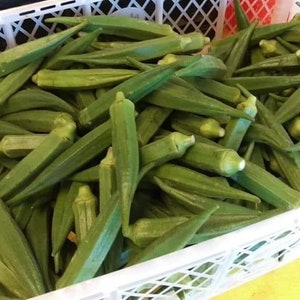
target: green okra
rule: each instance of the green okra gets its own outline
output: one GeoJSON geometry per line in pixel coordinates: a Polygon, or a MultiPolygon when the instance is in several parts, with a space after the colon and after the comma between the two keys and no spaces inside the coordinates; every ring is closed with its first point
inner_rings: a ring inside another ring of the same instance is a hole
{"type": "Polygon", "coordinates": [[[65,118],[63,117],[56,120],[56,126],[38,147],[37,147],[22,159],[0,182],[0,198],[7,200],[12,196],[16,194],[23,188],[50,163],[65,150],[72,145],[76,128],[75,122],[70,118],[65,118]]]}
{"type": "Polygon", "coordinates": [[[239,84],[255,95],[262,95],[271,92],[283,91],[284,90],[295,86],[299,86],[300,82],[300,75],[273,76],[269,75],[267,76],[262,76],[252,77],[250,76],[229,78],[222,81],[222,82],[231,86],[235,86],[239,84]]]}
{"type": "Polygon", "coordinates": [[[296,51],[298,52],[280,55],[273,57],[268,58],[262,61],[252,65],[241,68],[236,70],[235,74],[240,74],[246,72],[252,71],[271,70],[280,70],[296,68],[296,70],[299,66],[300,60],[300,50],[296,51]]]}
{"type": "Polygon", "coordinates": [[[140,148],[140,159],[141,167],[154,162],[156,166],[160,165],[166,162],[183,156],[190,147],[194,145],[195,141],[194,137],[185,135],[178,132],[173,132],[168,135],[164,137],[153,142],[149,143],[145,145],[140,148]]]}
{"type": "Polygon", "coordinates": [[[88,89],[86,90],[79,90],[75,91],[75,100],[77,105],[79,109],[83,109],[96,100],[96,96],[94,90],[88,89]]]}
{"type": "Polygon", "coordinates": [[[31,131],[27,130],[22,127],[15,124],[11,122],[0,119],[0,137],[2,137],[8,135],[26,135],[33,134],[31,131]]]}
{"type": "Polygon", "coordinates": [[[145,20],[123,16],[96,15],[98,16],[63,17],[48,18],[44,21],[52,23],[58,23],[71,26],[84,22],[88,23],[84,30],[88,31],[92,31],[101,28],[101,33],[129,38],[135,40],[140,40],[149,39],[161,36],[171,35],[175,34],[170,25],[166,24],[159,24],[152,21],[145,20]]]}
{"type": "Polygon", "coordinates": [[[238,104],[240,101],[241,94],[240,90],[236,87],[231,86],[223,84],[222,82],[216,80],[204,78],[198,78],[193,77],[189,78],[185,79],[190,83],[196,88],[198,89],[205,94],[214,98],[219,99],[223,101],[228,104],[238,104]]]}
{"type": "Polygon", "coordinates": [[[32,78],[33,82],[37,84],[38,87],[45,89],[53,89],[74,90],[91,89],[108,86],[113,86],[124,81],[129,78],[136,75],[139,71],[126,69],[104,68],[99,69],[78,69],[56,70],[51,70],[43,69],[38,71],[32,78]]]}
{"type": "Polygon", "coordinates": [[[227,67],[227,72],[224,77],[228,78],[232,77],[236,70],[239,69],[244,62],[245,60],[246,53],[248,50],[249,44],[253,35],[254,31],[257,26],[258,22],[255,22],[252,24],[247,28],[245,30],[239,37],[237,41],[234,45],[228,57],[225,62],[225,64],[227,67]]]}
{"type": "Polygon", "coordinates": [[[106,49],[75,55],[69,55],[61,58],[60,60],[77,62],[99,66],[127,65],[127,57],[131,57],[139,61],[148,61],[153,59],[157,59],[171,52],[174,53],[184,53],[201,51],[205,45],[209,43],[210,39],[208,37],[204,37],[200,32],[193,32],[188,34],[176,35],[171,35],[148,40],[141,41],[129,44],[119,48],[106,49]]]}
{"type": "Polygon", "coordinates": [[[105,214],[105,211],[108,206],[108,202],[110,202],[112,195],[116,192],[117,188],[116,169],[116,162],[112,147],[109,147],[107,150],[106,156],[101,160],[99,165],[96,170],[97,179],[99,182],[99,208],[100,214],[105,214]]]}
{"type": "Polygon", "coordinates": [[[122,231],[124,236],[126,236],[127,228],[129,224],[130,213],[130,209],[136,187],[137,187],[139,171],[139,149],[136,132],[135,113],[135,105],[130,100],[126,99],[122,92],[118,92],[113,103],[110,107],[109,111],[112,122],[112,146],[113,152],[116,162],[115,170],[116,174],[117,190],[120,195],[122,210],[122,231]]]}
{"type": "Polygon", "coordinates": [[[86,236],[92,225],[95,220],[98,213],[98,204],[97,206],[98,199],[93,193],[89,185],[85,184],[78,188],[78,192],[72,204],[72,208],[74,216],[74,223],[77,242],[78,244],[82,242],[86,236]]]}
{"type": "Polygon", "coordinates": [[[137,132],[138,142],[140,146],[146,145],[163,123],[169,116],[172,112],[172,109],[171,109],[160,107],[153,105],[147,105],[141,113],[139,113],[136,119],[136,128],[137,132]]]}
{"type": "Polygon", "coordinates": [[[234,14],[237,25],[237,27],[239,31],[247,28],[250,26],[250,22],[247,15],[242,6],[240,0],[234,0],[234,14]]]}
{"type": "Polygon", "coordinates": [[[64,273],[58,280],[56,284],[56,288],[60,288],[93,278],[99,269],[104,260],[121,228],[122,221],[122,215],[121,202],[118,193],[115,193],[108,205],[105,215],[98,214],[86,237],[79,245],[64,273]]]}
{"type": "Polygon", "coordinates": [[[4,76],[26,65],[43,57],[59,46],[63,43],[74,34],[85,27],[88,23],[84,22],[75,26],[57,33],[18,45],[1,53],[0,58],[0,77],[4,76]]]}
{"type": "Polygon", "coordinates": [[[147,246],[156,239],[160,237],[168,231],[174,227],[187,221],[188,221],[189,217],[185,216],[172,216],[174,217],[158,218],[140,218],[135,222],[129,226],[128,233],[128,238],[136,245],[141,248],[145,248],[147,246]]]}
{"type": "Polygon", "coordinates": [[[53,290],[53,286],[50,275],[50,267],[49,263],[50,259],[50,221],[51,212],[49,205],[44,205],[39,207],[34,208],[30,219],[26,227],[25,233],[29,243],[36,258],[38,264],[40,268],[42,276],[44,280],[47,291],[53,290]]]}
{"type": "Polygon", "coordinates": [[[160,237],[156,239],[145,248],[141,250],[134,256],[130,259],[126,266],[129,266],[161,256],[183,248],[188,244],[194,235],[203,225],[218,208],[216,205],[214,208],[206,210],[202,213],[198,215],[192,217],[187,221],[174,227],[168,231],[160,237]]]}
{"type": "Polygon", "coordinates": [[[235,199],[241,199],[254,202],[260,202],[260,199],[258,197],[251,194],[227,185],[216,180],[213,180],[212,177],[186,167],[170,163],[166,163],[150,171],[146,176],[146,179],[152,182],[157,183],[156,178],[160,179],[165,183],[170,185],[192,193],[195,193],[199,195],[221,199],[225,197],[235,199]]]}
{"type": "Polygon", "coordinates": [[[176,72],[176,76],[185,78],[188,77],[198,77],[210,79],[216,79],[216,80],[220,79],[224,77],[228,70],[227,67],[222,60],[211,55],[207,54],[205,55],[194,56],[198,58],[198,59],[192,62],[186,66],[182,68],[176,72]]]}
{"type": "Polygon", "coordinates": [[[274,115],[277,121],[281,123],[284,123],[290,120],[295,117],[300,113],[299,106],[300,101],[299,100],[300,91],[300,87],[299,87],[288,97],[276,111],[274,115]]]}
{"type": "Polygon", "coordinates": [[[121,41],[123,40],[115,41],[101,41],[97,40],[91,43],[91,47],[96,49],[99,50],[114,48],[119,48],[125,46],[126,46],[131,43],[133,43],[133,41],[121,41]]]}
{"type": "Polygon", "coordinates": [[[259,212],[240,205],[233,204],[225,201],[221,201],[213,198],[200,195],[194,193],[190,193],[181,189],[172,186],[165,183],[161,180],[157,178],[156,181],[159,186],[163,191],[166,194],[173,200],[187,209],[190,213],[197,214],[205,210],[213,207],[218,204],[219,208],[215,213],[216,215],[235,214],[240,214],[255,215],[259,214],[259,212]]]}
{"type": "Polygon", "coordinates": [[[261,49],[263,54],[267,59],[267,57],[271,57],[289,54],[292,52],[290,51],[280,44],[277,40],[278,39],[273,39],[267,40],[263,39],[259,42],[259,46],[261,49]]]}
{"type": "Polygon", "coordinates": [[[280,37],[289,42],[295,43],[299,43],[300,42],[299,33],[299,28],[297,27],[293,28],[292,28],[286,31],[280,35],[280,37]]]}
{"type": "Polygon", "coordinates": [[[98,170],[98,165],[96,165],[80,171],[78,172],[77,172],[68,178],[68,180],[80,182],[86,182],[84,183],[93,182],[97,182],[99,181],[98,170]]]}
{"type": "Polygon", "coordinates": [[[50,163],[48,165],[27,187],[7,202],[11,205],[19,203],[26,200],[31,196],[45,189],[53,186],[59,182],[65,179],[101,153],[105,149],[111,144],[111,121],[108,120],[87,133],[78,139],[74,144],[64,151],[50,163]]]}
{"type": "Polygon", "coordinates": [[[0,105],[2,106],[9,98],[11,96],[21,88],[31,77],[36,71],[40,65],[41,63],[41,59],[38,59],[26,65],[21,68],[14,71],[5,76],[3,80],[0,83],[0,105]]]}
{"type": "Polygon", "coordinates": [[[181,128],[186,129],[193,133],[209,138],[219,138],[225,136],[225,130],[216,119],[212,118],[205,118],[195,114],[182,112],[174,112],[171,116],[171,127],[176,131],[178,127],[181,128]]]}
{"type": "Polygon", "coordinates": [[[277,208],[290,209],[294,208],[299,206],[300,202],[299,197],[299,191],[292,188],[266,170],[260,167],[254,163],[247,161],[245,168],[240,172],[238,172],[231,177],[234,181],[266,202],[272,205],[277,208]]]}
{"type": "MultiPolygon", "coordinates": [[[[239,148],[248,129],[252,122],[243,118],[236,118],[230,120],[227,124],[225,128],[225,134],[223,138],[219,140],[219,143],[225,147],[230,148],[236,151],[238,151],[239,148]]],[[[257,113],[256,102],[257,98],[253,95],[249,93],[246,94],[247,99],[237,105],[236,109],[240,110],[247,114],[254,119],[257,113]]],[[[243,91],[245,89],[240,89],[243,91]]]]}
{"type": "Polygon", "coordinates": [[[181,111],[189,112],[197,114],[204,116],[210,116],[214,117],[219,115],[224,116],[224,115],[232,117],[243,117],[252,120],[250,116],[243,112],[235,109],[227,105],[220,101],[210,97],[198,90],[193,90],[187,87],[182,86],[168,82],[167,82],[159,88],[154,91],[143,98],[144,101],[153,105],[174,109],[181,111]]]}
{"type": "Polygon", "coordinates": [[[71,62],[63,61],[59,60],[59,58],[66,55],[75,54],[80,54],[86,52],[88,48],[92,43],[94,41],[95,41],[102,30],[101,28],[98,28],[93,31],[89,33],[84,34],[84,35],[74,39],[74,40],[68,42],[64,45],[55,53],[47,58],[43,64],[42,67],[44,69],[49,69],[53,70],[60,69],[66,69],[73,63],[71,62]]]}
{"type": "Polygon", "coordinates": [[[140,100],[146,95],[157,88],[170,78],[174,74],[175,70],[175,66],[158,66],[154,68],[143,72],[119,84],[102,95],[84,109],[79,112],[79,120],[80,124],[84,127],[89,127],[94,126],[100,123],[105,119],[109,118],[109,108],[113,101],[115,96],[118,91],[122,91],[126,97],[135,103],[140,100]]]}
{"type": "Polygon", "coordinates": [[[46,292],[46,288],[36,261],[31,249],[24,235],[12,217],[8,209],[1,199],[0,202],[0,221],[1,241],[0,246],[1,260],[1,265],[6,267],[0,271],[1,275],[7,284],[6,288],[12,288],[16,293],[15,286],[17,283],[17,287],[22,287],[23,294],[22,297],[25,298],[37,296],[46,292]],[[12,282],[7,282],[7,279],[12,279],[12,282]]]}
{"type": "Polygon", "coordinates": [[[277,36],[276,39],[280,44],[291,52],[295,52],[299,50],[299,46],[298,46],[295,44],[287,41],[281,37],[279,36],[277,36]]]}
{"type": "Polygon", "coordinates": [[[241,170],[245,167],[245,161],[235,150],[228,148],[221,147],[212,145],[202,142],[197,142],[192,146],[191,146],[179,160],[179,161],[188,166],[204,171],[208,171],[223,176],[228,177],[241,170]]]}
{"type": "Polygon", "coordinates": [[[70,231],[71,231],[74,224],[74,215],[72,210],[72,206],[77,194],[79,189],[84,183],[78,182],[70,182],[64,181],[60,183],[53,211],[51,233],[51,254],[53,257],[59,253],[63,246],[70,231]]]}
{"type": "Polygon", "coordinates": [[[273,93],[268,93],[269,96],[273,98],[272,99],[277,101],[281,103],[286,101],[288,98],[288,96],[283,96],[279,94],[273,93]]]}
{"type": "Polygon", "coordinates": [[[23,157],[25,156],[35,149],[44,141],[47,136],[48,135],[40,134],[32,134],[28,135],[6,135],[1,139],[0,144],[0,153],[2,153],[6,156],[10,158],[14,158],[23,157]]]}
{"type": "Polygon", "coordinates": [[[30,109],[32,110],[27,110],[11,113],[3,116],[0,118],[4,121],[10,122],[27,130],[32,132],[39,133],[49,133],[55,127],[55,123],[59,120],[63,118],[68,119],[72,119],[71,115],[65,112],[56,111],[41,109],[30,109]]]}
{"type": "Polygon", "coordinates": [[[74,107],[69,104],[64,100],[50,92],[39,89],[33,88],[27,88],[29,89],[20,90],[13,95],[1,106],[0,115],[5,115],[16,112],[25,110],[40,109],[47,109],[57,111],[65,112],[70,114],[75,117],[76,111],[74,107]]]}

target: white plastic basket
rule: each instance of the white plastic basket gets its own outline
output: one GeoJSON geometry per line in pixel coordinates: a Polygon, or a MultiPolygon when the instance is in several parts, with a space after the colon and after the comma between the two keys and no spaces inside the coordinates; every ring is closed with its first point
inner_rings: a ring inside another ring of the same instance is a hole
{"type": "MultiPolygon", "coordinates": [[[[84,300],[117,299],[178,299],[177,294],[184,291],[186,299],[208,299],[225,291],[286,264],[300,257],[300,208],[230,233],[161,257],[53,292],[34,298],[35,300],[76,299],[84,300]],[[193,280],[185,281],[188,276],[193,280]]],[[[171,24],[179,32],[198,30],[212,38],[220,38],[226,30],[226,34],[235,30],[235,25],[232,19],[232,1],[228,0],[188,1],[164,0],[137,0],[125,1],[105,0],[101,1],[83,0],[74,0],[58,1],[51,0],[7,10],[0,11],[0,46],[2,50],[44,35],[51,34],[55,29],[55,24],[43,24],[45,17],[67,15],[122,14],[171,24]]],[[[299,10],[292,1],[260,0],[242,0],[242,5],[248,5],[248,12],[250,18],[260,18],[263,23],[274,22],[284,22],[299,10]],[[265,9],[265,18],[261,18],[261,11],[252,11],[251,5],[259,2],[261,9],[265,9]]]]}

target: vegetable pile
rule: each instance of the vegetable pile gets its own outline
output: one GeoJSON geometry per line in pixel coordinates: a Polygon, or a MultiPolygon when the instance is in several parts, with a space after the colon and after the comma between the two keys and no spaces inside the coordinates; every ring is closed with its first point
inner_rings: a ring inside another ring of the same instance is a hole
{"type": "Polygon", "coordinates": [[[167,24],[115,16],[57,17],[45,21],[66,25],[67,29],[12,48],[0,53],[0,288],[1,297],[24,299],[38,295],[142,262],[221,235],[300,206],[300,74],[300,21],[296,16],[288,23],[261,26],[256,22],[250,23],[235,0],[238,32],[220,40],[212,41],[198,32],[178,34],[167,24]]]}

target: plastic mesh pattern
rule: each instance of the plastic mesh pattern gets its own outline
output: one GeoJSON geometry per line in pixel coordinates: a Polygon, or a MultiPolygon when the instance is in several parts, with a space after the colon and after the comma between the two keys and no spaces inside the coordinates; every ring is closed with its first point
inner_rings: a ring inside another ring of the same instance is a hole
{"type": "Polygon", "coordinates": [[[163,10],[163,22],[171,25],[174,29],[176,31],[180,33],[185,33],[195,31],[199,31],[213,39],[216,35],[218,22],[220,17],[223,18],[220,14],[222,1],[218,0],[211,0],[207,1],[195,0],[190,1],[180,0],[182,1],[165,0],[163,10]]]}
{"type": "MultiPolygon", "coordinates": [[[[261,24],[268,24],[271,22],[271,18],[276,4],[276,0],[268,0],[270,1],[262,0],[241,0],[241,4],[246,14],[250,21],[259,20],[261,24]]],[[[234,5],[232,0],[228,0],[228,3],[225,15],[224,24],[224,34],[227,35],[236,31],[236,23],[234,15],[234,5]]]]}
{"type": "Polygon", "coordinates": [[[215,284],[215,280],[219,277],[217,273],[220,273],[221,267],[226,262],[226,257],[222,256],[216,256],[204,262],[200,262],[197,264],[187,268],[183,269],[179,272],[171,273],[159,278],[153,280],[122,292],[122,299],[134,299],[138,300],[147,299],[186,299],[203,296],[206,294],[208,289],[212,288],[215,284]]]}

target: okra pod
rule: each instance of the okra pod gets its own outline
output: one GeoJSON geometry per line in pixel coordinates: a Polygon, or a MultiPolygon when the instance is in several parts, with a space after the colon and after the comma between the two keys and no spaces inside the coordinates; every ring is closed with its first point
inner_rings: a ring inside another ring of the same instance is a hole
{"type": "Polygon", "coordinates": [[[115,171],[116,171],[117,189],[120,195],[122,210],[122,232],[126,237],[126,231],[129,224],[130,213],[130,209],[134,193],[137,186],[139,170],[139,149],[136,132],[135,115],[135,105],[130,100],[126,99],[122,92],[118,92],[116,95],[115,100],[111,106],[109,111],[112,122],[112,147],[116,162],[116,166],[115,171]]]}
{"type": "Polygon", "coordinates": [[[175,68],[171,66],[159,66],[152,69],[142,72],[135,76],[119,84],[102,95],[94,102],[84,109],[80,111],[79,116],[79,120],[80,124],[84,127],[89,127],[94,126],[100,123],[104,120],[108,118],[109,114],[109,108],[114,100],[115,96],[118,91],[122,91],[126,97],[135,103],[143,98],[143,97],[157,88],[171,77],[175,73],[175,68]]]}
{"type": "Polygon", "coordinates": [[[156,177],[166,183],[189,192],[204,196],[222,199],[223,197],[235,199],[241,199],[254,202],[260,202],[260,199],[252,194],[243,191],[224,184],[212,179],[212,177],[186,167],[181,166],[170,163],[166,163],[149,172],[146,177],[149,181],[156,182],[156,177]]]}
{"type": "Polygon", "coordinates": [[[239,31],[247,28],[250,26],[250,22],[248,18],[246,13],[243,8],[240,0],[234,0],[234,14],[237,25],[237,27],[239,31]]]}
{"type": "Polygon", "coordinates": [[[44,189],[54,185],[66,178],[85,164],[90,161],[98,155],[111,144],[111,121],[107,121],[87,133],[79,139],[72,145],[57,157],[37,176],[33,182],[11,199],[9,201],[10,204],[16,204],[26,200],[31,196],[44,189]]]}
{"type": "Polygon", "coordinates": [[[96,16],[66,17],[60,17],[48,18],[44,21],[52,23],[58,23],[66,25],[73,26],[84,22],[88,23],[84,30],[91,31],[101,28],[101,33],[129,38],[135,40],[140,40],[149,39],[162,36],[171,35],[175,34],[170,25],[166,24],[159,24],[151,21],[134,18],[123,16],[98,15],[96,16]]]}
{"type": "Polygon", "coordinates": [[[81,69],[55,70],[51,70],[43,69],[37,72],[32,78],[33,82],[37,84],[38,87],[45,89],[53,89],[74,90],[91,89],[108,86],[113,86],[122,82],[131,77],[136,75],[139,72],[135,70],[123,69],[102,68],[98,69],[81,69]]]}
{"type": "Polygon", "coordinates": [[[98,213],[98,204],[97,206],[98,199],[93,193],[89,185],[85,184],[79,187],[77,195],[74,200],[72,204],[72,208],[74,215],[75,231],[78,244],[82,242],[86,236],[90,228],[95,220],[98,213]]]}
{"type": "Polygon", "coordinates": [[[29,135],[7,135],[2,138],[0,142],[0,153],[2,153],[6,156],[10,158],[14,158],[23,157],[25,156],[38,147],[45,139],[47,135],[39,134],[31,134],[29,135]]]}
{"type": "Polygon", "coordinates": [[[22,189],[50,163],[65,150],[72,145],[76,128],[75,122],[71,119],[59,118],[56,122],[56,126],[44,140],[41,144],[22,159],[0,182],[0,198],[7,200],[13,195],[17,194],[22,189]]]}
{"type": "Polygon", "coordinates": [[[57,47],[63,43],[74,34],[85,27],[88,23],[84,22],[75,26],[57,33],[30,41],[26,43],[18,45],[1,53],[0,58],[0,77],[4,76],[26,65],[43,57],[49,53],[57,47]]]}
{"type": "Polygon", "coordinates": [[[22,127],[15,124],[14,123],[2,120],[0,120],[0,137],[2,137],[8,135],[26,135],[33,134],[32,132],[23,128],[22,127]]]}
{"type": "Polygon", "coordinates": [[[277,40],[278,39],[273,39],[267,40],[263,39],[259,42],[259,46],[261,49],[263,54],[266,58],[271,57],[289,54],[292,52],[290,51],[280,44],[277,40]]]}
{"type": "Polygon", "coordinates": [[[20,90],[13,95],[1,106],[0,115],[5,115],[16,112],[26,110],[42,109],[49,110],[59,111],[68,113],[75,117],[77,112],[73,106],[69,104],[64,100],[50,92],[39,89],[34,88],[27,88],[29,89],[20,90]]]}
{"type": "Polygon", "coordinates": [[[0,105],[2,106],[8,99],[11,96],[21,88],[31,77],[36,71],[39,66],[41,62],[41,59],[37,59],[39,60],[34,61],[23,67],[12,72],[5,76],[3,80],[0,83],[0,105]]]}

